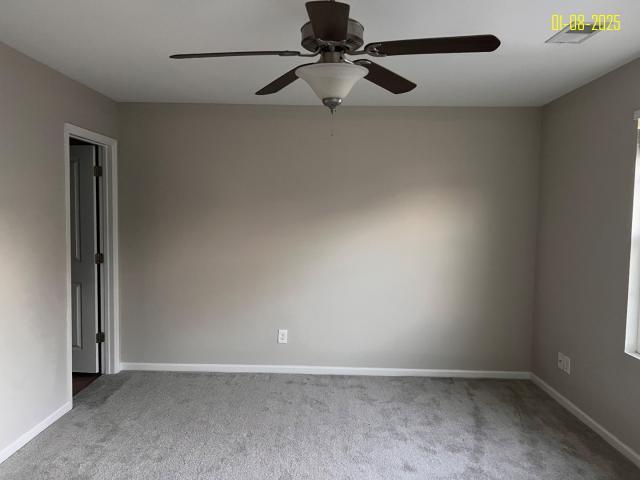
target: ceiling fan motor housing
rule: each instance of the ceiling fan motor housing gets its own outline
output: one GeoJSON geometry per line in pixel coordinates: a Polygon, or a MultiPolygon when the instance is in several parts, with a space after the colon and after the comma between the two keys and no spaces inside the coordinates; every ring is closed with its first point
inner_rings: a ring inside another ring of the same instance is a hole
{"type": "MultiPolygon", "coordinates": [[[[349,19],[348,21],[347,38],[343,41],[338,46],[349,52],[358,50],[364,43],[363,37],[364,29],[363,25],[354,19],[349,19]]],[[[301,27],[302,47],[311,52],[322,51],[326,44],[318,40],[313,31],[311,22],[307,22],[301,27]]]]}

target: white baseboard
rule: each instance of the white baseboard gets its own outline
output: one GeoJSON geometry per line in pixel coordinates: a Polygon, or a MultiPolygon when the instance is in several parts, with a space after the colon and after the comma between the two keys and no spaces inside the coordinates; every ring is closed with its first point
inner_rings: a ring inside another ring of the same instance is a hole
{"type": "Polygon", "coordinates": [[[631,461],[640,468],[640,454],[627,445],[610,432],[576,405],[532,372],[531,377],[532,381],[575,416],[598,434],[608,443],[631,461]]]}
{"type": "Polygon", "coordinates": [[[398,376],[431,377],[480,378],[503,379],[530,379],[530,372],[520,371],[491,371],[469,370],[445,370],[423,369],[391,368],[341,367],[319,366],[273,365],[233,364],[197,364],[175,363],[144,363],[121,362],[121,370],[157,371],[192,372],[245,373],[271,373],[294,374],[329,375],[372,376],[398,376]]]}
{"type": "Polygon", "coordinates": [[[20,436],[20,437],[0,451],[0,464],[21,448],[36,436],[43,431],[66,413],[72,409],[72,401],[70,400],[63,405],[28,431],[20,436]]]}

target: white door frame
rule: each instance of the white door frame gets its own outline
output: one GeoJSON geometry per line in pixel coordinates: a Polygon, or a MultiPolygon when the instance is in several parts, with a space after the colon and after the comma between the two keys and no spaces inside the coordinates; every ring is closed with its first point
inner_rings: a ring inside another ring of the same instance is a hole
{"type": "Polygon", "coordinates": [[[71,276],[71,216],[70,193],[70,153],[69,144],[70,138],[76,138],[104,147],[103,171],[104,213],[103,226],[104,244],[103,248],[104,258],[102,283],[104,296],[103,327],[105,334],[104,348],[102,349],[103,361],[103,373],[114,374],[120,372],[119,321],[119,286],[118,263],[118,224],[117,179],[117,140],[70,124],[64,123],[64,153],[66,241],[66,295],[67,337],[67,379],[69,396],[72,396],[72,307],[71,276]]]}

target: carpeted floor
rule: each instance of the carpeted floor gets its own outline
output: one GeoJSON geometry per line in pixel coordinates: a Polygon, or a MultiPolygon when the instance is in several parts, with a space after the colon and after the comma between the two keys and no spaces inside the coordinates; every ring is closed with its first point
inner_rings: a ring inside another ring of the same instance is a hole
{"type": "Polygon", "coordinates": [[[569,480],[640,479],[640,471],[533,384],[525,381],[473,380],[417,378],[344,377],[254,374],[211,374],[126,372],[113,376],[102,376],[74,398],[75,408],[0,466],[0,479],[58,480],[87,479],[190,479],[351,479],[444,479],[569,480]]]}

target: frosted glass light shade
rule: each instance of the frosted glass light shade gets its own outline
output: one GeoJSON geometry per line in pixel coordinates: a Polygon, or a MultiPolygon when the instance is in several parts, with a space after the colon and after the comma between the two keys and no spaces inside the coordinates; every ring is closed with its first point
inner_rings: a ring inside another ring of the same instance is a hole
{"type": "Polygon", "coordinates": [[[368,74],[368,70],[362,66],[346,63],[317,63],[310,65],[302,66],[295,71],[296,75],[308,83],[318,97],[322,100],[330,98],[343,99],[347,96],[357,81],[368,74]]]}

